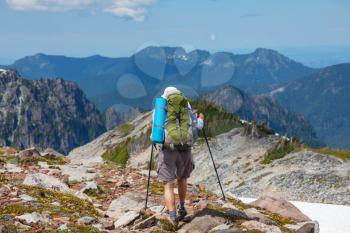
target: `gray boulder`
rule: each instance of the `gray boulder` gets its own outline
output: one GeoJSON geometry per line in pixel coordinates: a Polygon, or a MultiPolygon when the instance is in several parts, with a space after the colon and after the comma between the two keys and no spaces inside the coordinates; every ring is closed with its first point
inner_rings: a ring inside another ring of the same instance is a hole
{"type": "Polygon", "coordinates": [[[18,154],[19,159],[23,159],[32,158],[40,157],[41,156],[39,152],[36,148],[32,147],[33,148],[30,148],[20,151],[18,154]]]}
{"type": "Polygon", "coordinates": [[[42,215],[36,212],[32,212],[34,213],[26,213],[22,215],[15,217],[18,219],[22,221],[23,221],[28,224],[35,223],[50,223],[50,220],[42,215]]]}
{"type": "Polygon", "coordinates": [[[54,177],[45,174],[39,173],[35,173],[37,174],[28,174],[25,178],[23,182],[24,185],[28,185],[37,186],[48,189],[51,189],[55,191],[64,192],[71,192],[71,191],[67,185],[58,179],[54,177]]]}
{"type": "MultiPolygon", "coordinates": [[[[116,219],[118,219],[123,216],[123,215],[129,211],[134,211],[139,212],[144,206],[144,195],[141,194],[143,193],[132,192],[128,192],[122,196],[117,199],[113,200],[108,208],[107,212],[105,213],[110,217],[116,219]]],[[[149,206],[153,206],[153,204],[149,202],[149,206]]]]}

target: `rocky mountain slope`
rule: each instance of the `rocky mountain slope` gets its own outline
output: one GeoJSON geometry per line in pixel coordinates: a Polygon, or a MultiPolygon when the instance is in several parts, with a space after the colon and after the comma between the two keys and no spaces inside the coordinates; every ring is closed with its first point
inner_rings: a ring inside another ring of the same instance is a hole
{"type": "Polygon", "coordinates": [[[76,82],[101,111],[115,104],[125,104],[146,109],[150,109],[154,95],[168,85],[180,84],[188,89],[188,94],[201,93],[205,90],[211,90],[221,85],[230,84],[241,88],[259,92],[269,90],[276,86],[314,72],[314,70],[290,59],[273,50],[260,48],[249,54],[237,55],[225,52],[211,53],[201,50],[194,50],[188,53],[182,47],[147,47],[129,57],[117,58],[109,58],[98,56],[93,56],[85,58],[73,58],[62,56],[55,56],[40,54],[24,57],[8,67],[16,69],[27,78],[38,79],[42,77],[62,77],[76,82]],[[122,90],[129,90],[132,86],[133,96],[122,90]]]}
{"type": "Polygon", "coordinates": [[[16,71],[4,70],[0,72],[0,145],[11,145],[20,148],[24,148],[35,146],[42,150],[51,147],[63,153],[68,153],[71,149],[84,144],[92,140],[105,131],[104,122],[99,112],[94,105],[85,96],[81,89],[73,82],[60,79],[44,79],[31,81],[22,78],[16,71]]]}
{"type": "MultiPolygon", "coordinates": [[[[293,200],[342,204],[350,204],[350,199],[348,194],[350,190],[349,176],[350,164],[350,156],[349,152],[341,159],[331,152],[321,153],[317,150],[300,145],[297,141],[292,141],[287,138],[271,134],[254,124],[243,122],[241,126],[237,125],[234,129],[210,139],[210,143],[218,168],[220,176],[223,182],[225,191],[229,191],[236,195],[243,195],[247,197],[257,197],[264,193],[272,193],[293,200]]],[[[93,163],[103,163],[103,161],[111,161],[135,168],[146,168],[150,153],[150,144],[149,137],[151,125],[151,113],[145,113],[126,125],[121,126],[105,133],[95,140],[81,147],[74,149],[68,156],[71,160],[85,164],[93,163]]],[[[196,167],[191,180],[195,184],[200,184],[212,191],[218,193],[219,189],[206,146],[203,139],[199,139],[193,150],[196,167]]]]}
{"type": "Polygon", "coordinates": [[[316,73],[301,79],[297,80],[279,88],[269,94],[278,101],[283,106],[291,111],[302,113],[309,121],[316,131],[317,135],[328,145],[332,147],[345,148],[350,148],[350,110],[349,106],[350,94],[350,63],[345,63],[324,68],[316,73]]]}
{"type": "Polygon", "coordinates": [[[61,157],[55,153],[49,153],[41,154],[33,148],[18,152],[12,148],[0,148],[0,228],[1,232],[130,232],[180,232],[184,233],[227,232],[243,233],[248,232],[289,233],[297,232],[314,233],[319,233],[319,226],[317,221],[313,221],[290,203],[282,199],[269,196],[264,196],[249,204],[242,202],[231,193],[227,193],[227,199],[223,200],[199,185],[189,184],[186,205],[189,214],[179,225],[177,230],[168,222],[163,198],[162,185],[152,175],[151,182],[148,209],[144,209],[147,179],[146,170],[120,166],[109,162],[101,164],[92,163],[88,164],[75,163],[69,159],[61,157]]]}
{"type": "Polygon", "coordinates": [[[254,121],[264,123],[269,127],[280,134],[300,138],[307,144],[316,147],[325,145],[318,139],[314,130],[308,121],[301,115],[290,112],[284,108],[278,103],[272,99],[264,96],[250,96],[241,90],[231,86],[227,86],[220,89],[218,89],[204,96],[203,99],[221,106],[228,112],[237,114],[243,119],[250,121],[254,121]]]}
{"type": "Polygon", "coordinates": [[[121,107],[116,106],[112,106],[108,108],[107,108],[104,114],[105,120],[106,130],[110,130],[114,128],[119,125],[132,120],[134,119],[141,113],[139,109],[137,108],[122,109],[121,107]]]}

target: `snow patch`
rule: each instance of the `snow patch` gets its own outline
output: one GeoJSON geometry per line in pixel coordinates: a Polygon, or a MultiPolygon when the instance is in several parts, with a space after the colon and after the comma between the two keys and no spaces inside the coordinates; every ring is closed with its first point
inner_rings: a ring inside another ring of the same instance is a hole
{"type": "Polygon", "coordinates": [[[272,96],[276,94],[276,93],[280,93],[285,91],[285,87],[282,87],[278,88],[270,92],[270,96],[272,96]]]}
{"type": "Polygon", "coordinates": [[[45,62],[43,64],[42,62],[39,66],[41,70],[42,69],[46,67],[49,63],[45,62]]]}
{"type": "MultiPolygon", "coordinates": [[[[341,233],[350,232],[350,220],[349,222],[350,214],[350,206],[342,205],[325,204],[317,203],[312,203],[296,201],[290,201],[294,205],[314,221],[318,221],[320,226],[320,233],[341,233]]],[[[244,202],[249,203],[256,200],[252,198],[238,198],[244,202]]]]}
{"type": "Polygon", "coordinates": [[[204,65],[213,65],[213,61],[210,59],[208,59],[204,61],[201,63],[204,65]]]}
{"type": "Polygon", "coordinates": [[[0,73],[5,72],[8,70],[2,69],[0,67],[0,73]]]}

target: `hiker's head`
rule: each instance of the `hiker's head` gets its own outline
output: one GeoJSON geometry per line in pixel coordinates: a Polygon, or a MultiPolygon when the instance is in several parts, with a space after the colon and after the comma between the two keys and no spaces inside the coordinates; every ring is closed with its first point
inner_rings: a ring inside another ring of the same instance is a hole
{"type": "Polygon", "coordinates": [[[169,86],[170,87],[166,87],[162,96],[160,97],[167,99],[170,94],[176,93],[180,93],[182,92],[175,87],[169,86]]]}

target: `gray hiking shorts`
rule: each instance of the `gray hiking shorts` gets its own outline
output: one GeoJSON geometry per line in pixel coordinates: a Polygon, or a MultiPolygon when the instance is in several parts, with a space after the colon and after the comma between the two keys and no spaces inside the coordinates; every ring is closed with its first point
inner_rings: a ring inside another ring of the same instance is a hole
{"type": "Polygon", "coordinates": [[[190,146],[184,150],[180,150],[163,147],[159,153],[158,162],[158,170],[157,168],[158,178],[165,183],[171,182],[179,178],[189,178],[191,173],[195,167],[194,164],[190,146]]]}

